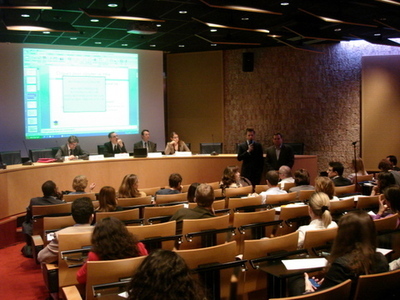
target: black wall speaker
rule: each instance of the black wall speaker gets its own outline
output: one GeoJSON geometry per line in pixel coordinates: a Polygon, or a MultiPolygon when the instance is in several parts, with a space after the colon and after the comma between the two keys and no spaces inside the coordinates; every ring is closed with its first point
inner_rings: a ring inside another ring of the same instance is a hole
{"type": "Polygon", "coordinates": [[[241,55],[243,55],[242,60],[242,71],[245,72],[252,72],[254,69],[254,53],[252,52],[245,52],[241,55]]]}

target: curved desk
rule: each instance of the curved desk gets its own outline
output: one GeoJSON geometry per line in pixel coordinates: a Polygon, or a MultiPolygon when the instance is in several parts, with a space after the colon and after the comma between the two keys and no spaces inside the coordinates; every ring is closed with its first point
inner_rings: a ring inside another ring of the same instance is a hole
{"type": "MultiPolygon", "coordinates": [[[[171,173],[181,173],[183,180],[183,184],[189,184],[195,182],[212,182],[219,181],[225,167],[229,165],[240,165],[241,163],[237,161],[236,154],[223,154],[216,156],[204,155],[182,156],[165,156],[157,158],[131,158],[121,159],[109,158],[98,161],[78,161],[59,163],[35,163],[31,166],[16,165],[8,166],[6,170],[0,170],[0,219],[24,212],[31,198],[42,195],[41,186],[46,180],[53,180],[57,185],[60,191],[65,190],[72,190],[72,182],[74,177],[78,175],[86,175],[90,183],[95,181],[96,187],[93,191],[98,192],[103,186],[110,185],[117,189],[126,174],[135,173],[139,178],[139,187],[145,187],[168,186],[168,178],[171,173]]],[[[317,173],[317,156],[302,156],[296,156],[294,169],[305,168],[309,170],[313,180],[317,173]]]]}

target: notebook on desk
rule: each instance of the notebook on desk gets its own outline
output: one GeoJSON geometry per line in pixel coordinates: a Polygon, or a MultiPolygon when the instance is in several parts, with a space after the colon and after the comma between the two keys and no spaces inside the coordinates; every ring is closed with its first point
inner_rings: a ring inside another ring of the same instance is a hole
{"type": "Polygon", "coordinates": [[[147,157],[147,149],[145,148],[135,148],[133,154],[134,157],[136,158],[140,158],[147,157]]]}

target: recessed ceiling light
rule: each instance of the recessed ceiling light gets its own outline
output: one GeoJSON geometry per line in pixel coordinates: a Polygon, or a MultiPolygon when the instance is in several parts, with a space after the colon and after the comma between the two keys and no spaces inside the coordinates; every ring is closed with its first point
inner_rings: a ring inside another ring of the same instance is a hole
{"type": "Polygon", "coordinates": [[[98,45],[102,44],[102,42],[95,42],[96,45],[98,45]]]}
{"type": "Polygon", "coordinates": [[[341,28],[335,28],[334,31],[336,32],[340,32],[341,30],[341,28]]]}
{"type": "Polygon", "coordinates": [[[177,47],[183,48],[186,46],[184,45],[180,44],[182,45],[180,45],[177,47]]]}
{"type": "Polygon", "coordinates": [[[118,4],[116,3],[109,3],[107,6],[111,8],[119,7],[118,6],[118,4]]]}
{"type": "Polygon", "coordinates": [[[381,36],[381,33],[375,33],[374,36],[381,36]]]}
{"type": "Polygon", "coordinates": [[[287,2],[281,2],[280,5],[283,6],[287,6],[291,3],[287,2]]]}
{"type": "Polygon", "coordinates": [[[50,32],[48,31],[44,31],[43,34],[50,34],[50,32]]]}
{"type": "Polygon", "coordinates": [[[156,27],[161,27],[163,25],[159,24],[156,24],[156,27]]]}
{"type": "Polygon", "coordinates": [[[125,43],[126,44],[121,44],[121,46],[126,47],[129,45],[125,43]]]}
{"type": "Polygon", "coordinates": [[[90,21],[94,23],[99,22],[99,19],[91,19],[90,21]]]}
{"type": "Polygon", "coordinates": [[[25,18],[29,18],[31,16],[28,14],[21,14],[21,17],[25,18]]]}
{"type": "Polygon", "coordinates": [[[148,46],[152,47],[156,47],[156,45],[154,44],[152,44],[148,46]]]}
{"type": "Polygon", "coordinates": [[[179,14],[187,14],[187,11],[185,10],[181,10],[180,9],[179,14]]]}
{"type": "Polygon", "coordinates": [[[212,44],[209,45],[213,47],[217,46],[218,45],[214,43],[212,44]]]}
{"type": "Polygon", "coordinates": [[[250,19],[247,17],[242,17],[241,20],[244,21],[248,21],[250,19]]]}
{"type": "Polygon", "coordinates": [[[209,32],[217,32],[217,29],[213,28],[209,30],[211,31],[209,32]]]}
{"type": "Polygon", "coordinates": [[[71,37],[70,40],[77,40],[77,38],[75,37],[71,37]]]}

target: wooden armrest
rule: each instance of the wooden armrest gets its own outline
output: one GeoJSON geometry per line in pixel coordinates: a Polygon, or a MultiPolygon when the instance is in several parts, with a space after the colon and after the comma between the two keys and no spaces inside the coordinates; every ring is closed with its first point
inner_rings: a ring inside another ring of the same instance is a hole
{"type": "Polygon", "coordinates": [[[56,264],[51,263],[51,264],[42,263],[42,273],[45,285],[49,293],[58,293],[59,286],[58,283],[58,265],[56,264]]]}
{"type": "Polygon", "coordinates": [[[65,286],[67,287],[62,287],[62,292],[64,296],[64,299],[69,300],[82,300],[82,298],[77,287],[75,286],[65,286]]]}
{"type": "Polygon", "coordinates": [[[32,239],[33,246],[38,247],[42,246],[43,248],[44,244],[42,237],[39,235],[34,235],[33,234],[32,239]]]}

